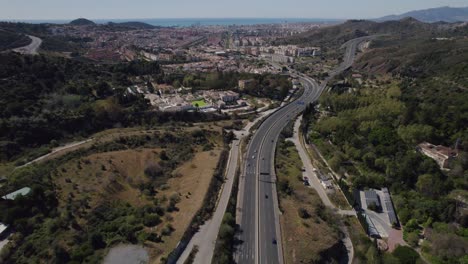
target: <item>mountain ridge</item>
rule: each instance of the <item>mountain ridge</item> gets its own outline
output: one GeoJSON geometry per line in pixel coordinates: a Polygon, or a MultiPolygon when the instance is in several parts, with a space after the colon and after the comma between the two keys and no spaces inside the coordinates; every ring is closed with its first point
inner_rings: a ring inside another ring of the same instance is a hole
{"type": "Polygon", "coordinates": [[[400,20],[407,17],[412,17],[420,21],[429,23],[440,22],[464,22],[468,21],[468,7],[454,7],[444,6],[442,7],[432,8],[419,10],[415,10],[407,12],[402,14],[396,15],[390,15],[375,19],[373,20],[381,22],[384,21],[396,20],[400,20]]]}

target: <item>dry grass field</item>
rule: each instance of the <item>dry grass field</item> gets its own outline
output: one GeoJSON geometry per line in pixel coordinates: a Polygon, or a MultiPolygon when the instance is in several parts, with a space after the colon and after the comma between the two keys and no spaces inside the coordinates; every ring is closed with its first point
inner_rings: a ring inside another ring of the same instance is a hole
{"type": "Polygon", "coordinates": [[[305,186],[300,178],[301,174],[302,163],[294,145],[286,143],[280,144],[276,156],[279,196],[280,206],[282,213],[280,219],[282,234],[284,254],[286,263],[315,263],[320,261],[322,257],[321,254],[339,242],[340,239],[338,231],[327,221],[334,216],[325,209],[317,193],[311,188],[305,186]]]}
{"type": "MultiPolygon", "coordinates": [[[[213,133],[206,133],[207,140],[213,147],[209,150],[204,150],[203,146],[194,145],[190,146],[165,145],[161,147],[150,148],[140,147],[132,149],[95,153],[70,160],[58,167],[55,173],[54,181],[57,187],[59,206],[62,210],[73,205],[78,211],[77,215],[84,216],[76,220],[81,225],[86,225],[86,216],[102,204],[110,201],[127,203],[133,207],[138,208],[145,206],[153,207],[156,205],[164,209],[164,214],[156,226],[143,228],[148,233],[161,234],[170,226],[170,234],[162,236],[162,241],[158,242],[147,241],[144,243],[148,250],[151,257],[151,263],[161,263],[160,258],[166,256],[175,248],[196,213],[202,206],[222,150],[222,130],[219,125],[211,124],[205,124],[202,128],[213,133]],[[140,187],[152,181],[145,172],[146,168],[153,164],[161,164],[161,152],[169,153],[173,152],[175,148],[193,148],[194,152],[192,158],[180,164],[166,175],[162,176],[164,180],[156,179],[155,194],[149,194],[147,190],[140,187]],[[171,199],[177,199],[175,210],[168,210],[171,199]]],[[[122,131],[107,131],[94,136],[101,144],[115,140],[123,136],[128,137],[152,134],[157,130],[139,131],[131,129],[122,131]]],[[[190,137],[192,132],[201,128],[196,126],[176,130],[175,134],[190,137]]],[[[63,240],[68,240],[72,237],[62,233],[63,240]]],[[[156,132],[164,133],[164,129],[160,129],[156,132]]]]}

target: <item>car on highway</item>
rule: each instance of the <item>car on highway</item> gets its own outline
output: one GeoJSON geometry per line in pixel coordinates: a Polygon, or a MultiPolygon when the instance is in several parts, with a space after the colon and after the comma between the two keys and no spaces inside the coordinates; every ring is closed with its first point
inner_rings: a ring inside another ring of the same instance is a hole
{"type": "Polygon", "coordinates": [[[252,159],[255,159],[255,155],[254,156],[253,154],[252,159]]]}
{"type": "Polygon", "coordinates": [[[273,238],[272,242],[275,246],[277,244],[277,240],[274,238],[273,238]]]}

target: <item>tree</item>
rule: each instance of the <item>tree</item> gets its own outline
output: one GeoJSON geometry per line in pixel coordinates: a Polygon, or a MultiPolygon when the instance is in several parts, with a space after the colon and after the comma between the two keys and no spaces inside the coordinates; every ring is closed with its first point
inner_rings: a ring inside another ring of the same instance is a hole
{"type": "Polygon", "coordinates": [[[340,152],[335,152],[333,157],[329,160],[329,164],[332,169],[336,171],[338,171],[341,166],[341,165],[344,160],[343,154],[340,152]]]}
{"type": "Polygon", "coordinates": [[[155,91],[155,89],[151,81],[147,81],[147,84],[148,90],[150,93],[154,93],[155,91]]]}
{"type": "Polygon", "coordinates": [[[156,214],[148,214],[146,215],[145,216],[143,222],[144,225],[148,227],[152,227],[158,225],[160,223],[161,223],[160,217],[156,214]]]}
{"type": "Polygon", "coordinates": [[[406,143],[411,145],[415,145],[422,142],[423,141],[430,141],[432,138],[434,133],[434,129],[432,126],[419,124],[413,124],[411,125],[398,127],[397,133],[406,143]]]}
{"type": "Polygon", "coordinates": [[[438,178],[437,178],[433,175],[429,174],[419,175],[416,185],[416,186],[419,192],[420,192],[424,195],[430,197],[434,197],[438,195],[441,191],[442,186],[438,178]]]}
{"type": "Polygon", "coordinates": [[[419,259],[419,255],[416,251],[411,248],[407,246],[399,246],[394,250],[393,255],[397,258],[398,258],[401,264],[413,264],[417,263],[418,259],[419,259]]]}
{"type": "Polygon", "coordinates": [[[298,213],[299,217],[303,218],[304,219],[310,218],[310,214],[309,213],[306,209],[301,207],[301,208],[298,209],[298,213]]]}
{"type": "Polygon", "coordinates": [[[160,165],[153,163],[151,163],[146,167],[144,171],[145,175],[153,179],[155,179],[163,175],[163,171],[160,165]]]}
{"type": "Polygon", "coordinates": [[[383,264],[400,264],[400,263],[399,259],[394,256],[395,255],[389,254],[388,253],[383,255],[383,264]]]}
{"type": "Polygon", "coordinates": [[[377,248],[373,245],[371,245],[367,251],[366,254],[367,263],[379,263],[379,254],[377,248]]]}
{"type": "Polygon", "coordinates": [[[93,248],[93,249],[97,250],[98,249],[105,248],[106,246],[106,244],[101,233],[92,233],[90,236],[90,243],[93,248]]]}
{"type": "Polygon", "coordinates": [[[407,238],[406,239],[408,243],[411,247],[417,247],[419,243],[419,237],[418,232],[411,232],[407,234],[407,238]]]}

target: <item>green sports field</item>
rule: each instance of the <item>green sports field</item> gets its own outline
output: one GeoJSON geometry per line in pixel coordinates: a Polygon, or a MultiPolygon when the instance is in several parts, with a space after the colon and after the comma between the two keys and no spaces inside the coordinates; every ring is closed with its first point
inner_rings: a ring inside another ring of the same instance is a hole
{"type": "Polygon", "coordinates": [[[198,103],[198,107],[203,107],[207,105],[205,101],[203,100],[196,100],[198,101],[193,101],[192,104],[194,106],[196,106],[198,103]]]}

